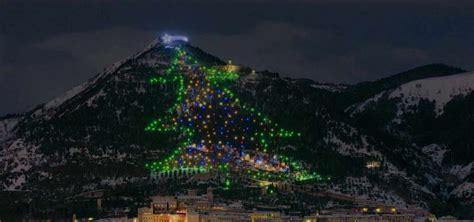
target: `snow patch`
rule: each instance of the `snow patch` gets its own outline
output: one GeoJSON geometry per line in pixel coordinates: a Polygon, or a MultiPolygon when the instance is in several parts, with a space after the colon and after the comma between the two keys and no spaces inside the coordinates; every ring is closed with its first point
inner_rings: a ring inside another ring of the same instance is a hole
{"type": "Polygon", "coordinates": [[[431,159],[439,165],[441,165],[442,161],[447,150],[443,147],[437,144],[431,144],[421,148],[423,153],[427,154],[431,159]]]}
{"type": "Polygon", "coordinates": [[[81,153],[81,150],[79,148],[75,147],[71,147],[70,149],[69,147],[69,154],[72,155],[76,154],[77,153],[81,153]]]}
{"type": "Polygon", "coordinates": [[[106,96],[106,93],[102,90],[100,90],[97,94],[89,98],[86,102],[87,106],[90,107],[96,107],[96,103],[99,98],[102,97],[106,96]]]}
{"type": "Polygon", "coordinates": [[[10,185],[4,188],[6,189],[3,190],[8,191],[16,191],[21,190],[21,188],[26,182],[26,176],[23,174],[22,174],[17,177],[10,180],[10,185]]]}
{"type": "MultiPolygon", "coordinates": [[[[33,116],[36,117],[42,116],[48,120],[54,113],[54,109],[60,106],[80,93],[84,91],[102,79],[106,76],[117,72],[124,64],[133,59],[137,59],[139,57],[143,55],[153,48],[160,45],[161,41],[157,38],[147,47],[143,50],[130,57],[124,59],[106,68],[105,71],[97,75],[92,79],[77,86],[58,97],[47,103],[40,109],[33,113],[33,116]]],[[[94,97],[96,98],[91,98],[91,103],[88,100],[88,105],[92,105],[92,101],[93,101],[99,97],[104,95],[103,91],[94,97]]],[[[154,60],[153,62],[159,64],[168,64],[167,62],[163,61],[154,60]]]]}
{"type": "Polygon", "coordinates": [[[311,84],[310,86],[313,88],[326,90],[332,92],[340,92],[346,89],[348,87],[346,86],[341,85],[325,84],[311,84]]]}
{"type": "Polygon", "coordinates": [[[451,195],[453,195],[461,199],[467,200],[470,204],[473,204],[474,202],[474,183],[472,182],[464,182],[456,187],[451,193],[451,195]]]}
{"type": "Polygon", "coordinates": [[[473,171],[474,162],[472,162],[464,166],[460,165],[456,165],[452,166],[449,170],[449,173],[456,176],[460,179],[462,180],[474,172],[473,171]]]}
{"type": "Polygon", "coordinates": [[[413,81],[402,85],[390,93],[389,98],[401,98],[405,107],[416,105],[423,99],[425,99],[434,102],[436,108],[435,112],[440,116],[443,112],[444,106],[456,96],[465,96],[472,92],[474,88],[474,72],[463,73],[455,75],[440,77],[429,78],[413,81]]]}
{"type": "Polygon", "coordinates": [[[22,139],[18,139],[11,141],[6,145],[4,149],[0,150],[0,176],[7,176],[8,179],[4,181],[0,186],[7,190],[19,190],[23,187],[20,186],[26,182],[26,178],[25,174],[31,169],[35,166],[39,165],[44,160],[43,155],[38,153],[38,147],[27,143],[22,139]]]}
{"type": "Polygon", "coordinates": [[[374,149],[368,149],[372,146],[367,142],[367,136],[361,134],[354,128],[348,125],[341,123],[337,123],[336,129],[328,131],[326,136],[324,140],[327,144],[331,144],[335,146],[335,150],[342,155],[348,156],[355,155],[363,156],[380,157],[383,155],[374,149]],[[342,138],[350,138],[349,142],[342,138]]]}
{"type": "Polygon", "coordinates": [[[77,86],[58,97],[49,102],[44,105],[43,109],[47,110],[52,109],[58,107],[66,101],[72,98],[82,91],[87,88],[90,84],[89,82],[85,82],[78,86],[77,86]]]}
{"type": "Polygon", "coordinates": [[[23,117],[14,117],[12,118],[8,118],[1,120],[0,121],[0,142],[4,141],[10,137],[11,133],[11,132],[22,118],[23,117]]]}
{"type": "Polygon", "coordinates": [[[360,113],[366,110],[367,107],[378,102],[383,96],[387,92],[383,91],[370,98],[361,103],[360,103],[350,106],[343,111],[346,112],[346,113],[350,111],[351,111],[350,115],[351,117],[358,113],[360,113]]]}
{"type": "Polygon", "coordinates": [[[330,186],[331,193],[338,194],[346,195],[354,198],[356,202],[364,204],[371,205],[383,203],[400,208],[406,208],[409,206],[401,197],[396,194],[392,192],[388,192],[371,183],[366,176],[361,177],[346,177],[343,183],[330,186]]]}

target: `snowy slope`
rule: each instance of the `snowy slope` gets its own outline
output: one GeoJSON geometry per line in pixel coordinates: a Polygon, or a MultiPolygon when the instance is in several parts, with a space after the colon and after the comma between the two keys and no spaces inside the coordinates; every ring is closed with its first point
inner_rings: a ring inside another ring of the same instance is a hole
{"type": "MultiPolygon", "coordinates": [[[[168,145],[162,141],[156,143],[155,138],[144,132],[143,127],[150,119],[162,113],[171,91],[165,87],[149,87],[148,80],[151,75],[162,73],[169,66],[169,51],[156,40],[150,46],[136,54],[109,67],[102,73],[37,109],[32,111],[18,125],[15,119],[0,119],[0,179],[0,190],[20,190],[51,189],[43,184],[58,183],[58,187],[72,193],[71,183],[82,191],[102,186],[126,185],[147,173],[142,170],[144,160],[160,158],[168,145]],[[16,125],[15,135],[10,135],[16,125]],[[75,169],[66,172],[62,169],[75,169]],[[96,172],[92,169],[103,169],[96,172]]],[[[282,143],[282,149],[289,153],[301,152],[322,163],[338,163],[329,170],[341,169],[341,180],[330,185],[333,193],[353,196],[364,201],[385,202],[399,207],[416,206],[428,206],[429,201],[436,198],[438,194],[431,188],[443,182],[441,175],[426,169],[436,167],[434,171],[441,167],[447,148],[441,144],[419,147],[418,153],[406,147],[393,147],[386,145],[384,141],[349,120],[335,118],[345,109],[347,104],[338,106],[337,114],[333,109],[333,98],[345,97],[346,86],[315,83],[310,81],[281,78],[271,73],[258,72],[243,74],[234,87],[243,101],[253,104],[260,110],[270,115],[283,124],[300,129],[307,140],[304,146],[294,146],[282,143]],[[382,164],[381,169],[366,169],[365,164],[368,160],[379,160],[382,164]],[[354,169],[355,175],[340,164],[354,169]]],[[[406,102],[415,103],[422,99],[432,100],[441,108],[455,96],[468,94],[474,84],[474,72],[451,76],[418,80],[404,84],[400,88],[377,91],[372,98],[364,101],[360,100],[347,111],[362,112],[367,108],[389,98],[401,103],[406,102]]],[[[448,192],[460,198],[471,197],[467,190],[473,186],[467,181],[454,184],[448,192]]],[[[473,166],[459,166],[451,168],[451,173],[461,179],[468,178],[473,166]]]]}
{"type": "MultiPolygon", "coordinates": [[[[132,56],[128,57],[117,62],[106,68],[105,67],[105,71],[97,75],[93,78],[79,85],[59,96],[47,103],[41,108],[37,110],[34,114],[35,118],[41,116],[47,119],[54,115],[54,109],[60,106],[75,96],[89,88],[105,77],[114,73],[118,70],[127,62],[131,60],[136,59],[146,53],[153,48],[159,46],[161,42],[160,38],[156,38],[144,49],[140,51],[132,56]]],[[[150,61],[145,59],[141,63],[148,65],[155,65],[154,63],[164,64],[160,61],[150,61]]],[[[1,138],[1,130],[0,132],[0,140],[1,138]]]]}
{"type": "Polygon", "coordinates": [[[423,79],[410,82],[402,85],[389,94],[389,98],[401,98],[403,103],[406,107],[412,105],[418,104],[421,99],[425,99],[434,102],[436,107],[436,113],[439,115],[443,113],[444,106],[456,96],[464,96],[472,92],[474,88],[474,72],[463,73],[455,75],[440,77],[423,79]]]}
{"type": "Polygon", "coordinates": [[[385,95],[386,95],[386,91],[383,91],[368,99],[363,102],[347,107],[344,111],[345,113],[349,113],[349,114],[351,117],[356,114],[359,113],[363,112],[368,106],[375,104],[385,95]]]}
{"type": "Polygon", "coordinates": [[[0,142],[5,140],[9,137],[11,132],[13,129],[21,119],[21,117],[10,117],[12,118],[7,118],[0,120],[0,142]]]}
{"type": "Polygon", "coordinates": [[[474,183],[472,182],[464,182],[456,187],[451,193],[451,195],[455,196],[458,198],[466,200],[468,203],[473,204],[474,204],[474,183]]]}
{"type": "MultiPolygon", "coordinates": [[[[414,107],[422,100],[426,100],[434,102],[436,115],[441,115],[444,111],[444,106],[457,96],[465,96],[471,93],[474,89],[474,72],[468,72],[459,74],[447,76],[422,79],[409,82],[402,85],[394,89],[380,92],[372,97],[362,102],[358,103],[346,108],[345,112],[352,116],[358,113],[364,112],[369,106],[377,104],[381,99],[396,100],[400,100],[397,103],[398,107],[397,116],[401,116],[404,112],[411,112],[410,107],[414,107]]],[[[395,119],[395,121],[399,121],[399,119],[395,119]]]]}
{"type": "MultiPolygon", "coordinates": [[[[129,67],[128,62],[131,61],[151,67],[167,65],[169,61],[152,51],[160,47],[160,40],[155,40],[145,49],[125,59],[110,66],[100,73],[89,80],[77,86],[58,97],[20,117],[0,119],[0,175],[4,177],[0,184],[0,190],[20,190],[25,189],[24,185],[29,182],[28,174],[43,163],[51,167],[67,164],[70,158],[79,154],[91,159],[123,160],[127,156],[124,152],[109,148],[103,148],[97,153],[90,153],[84,144],[88,142],[92,132],[98,133],[106,127],[98,125],[93,125],[88,128],[75,121],[70,127],[78,127],[86,133],[78,138],[64,132],[64,130],[56,131],[57,126],[47,123],[54,117],[63,121],[61,117],[69,118],[71,113],[89,111],[96,113],[102,111],[107,112],[106,119],[111,112],[119,122],[123,120],[121,113],[139,105],[135,102],[126,103],[126,106],[116,107],[110,112],[105,111],[109,104],[98,105],[99,100],[103,101],[115,96],[124,100],[128,94],[145,94],[143,84],[147,82],[126,71],[129,67]],[[61,141],[70,143],[70,147],[64,147],[64,155],[55,154],[47,156],[43,154],[41,148],[44,141],[61,141]],[[33,134],[34,129],[39,129],[41,124],[45,123],[42,130],[35,131],[40,132],[56,133],[55,136],[38,137],[36,141],[32,142],[26,138],[24,134],[33,134]],[[136,84],[126,90],[118,86],[120,84],[124,87],[124,82],[129,83],[134,78],[136,84]],[[26,125],[31,124],[37,126],[32,129],[26,129],[24,124],[17,124],[22,118],[26,119],[26,125]],[[104,86],[115,90],[107,92],[115,95],[108,95],[104,90],[104,86]],[[20,133],[13,129],[18,125],[20,133]],[[87,142],[78,142],[80,139],[87,142]]],[[[129,148],[135,148],[132,143],[129,148]]]]}
{"type": "Polygon", "coordinates": [[[347,87],[347,86],[342,85],[328,84],[318,83],[314,83],[316,84],[311,84],[311,87],[318,89],[321,89],[326,90],[332,92],[340,92],[348,88],[347,87]]]}

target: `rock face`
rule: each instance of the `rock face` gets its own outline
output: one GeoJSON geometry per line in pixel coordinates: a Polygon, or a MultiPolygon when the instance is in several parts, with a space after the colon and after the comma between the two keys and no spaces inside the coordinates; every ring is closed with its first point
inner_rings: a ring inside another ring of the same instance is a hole
{"type": "MultiPolygon", "coordinates": [[[[379,201],[402,207],[416,206],[442,212],[447,204],[470,210],[473,202],[474,122],[474,73],[460,73],[464,71],[444,65],[435,64],[408,71],[382,80],[349,86],[345,85],[319,84],[310,80],[282,78],[277,74],[266,71],[253,73],[250,68],[241,67],[241,76],[232,87],[241,99],[258,109],[286,128],[297,129],[304,135],[302,140],[280,145],[295,157],[318,169],[321,174],[330,175],[335,179],[327,188],[331,193],[354,196],[359,200],[379,201]],[[366,168],[367,161],[381,162],[379,168],[366,168]]],[[[30,191],[33,199],[61,200],[75,194],[97,189],[112,189],[118,186],[136,186],[148,180],[149,173],[143,168],[146,161],[160,159],[172,146],[174,139],[145,132],[144,128],[150,120],[164,112],[173,97],[173,90],[162,87],[151,86],[147,81],[153,76],[160,75],[169,66],[172,51],[157,40],[144,50],[131,57],[113,65],[83,84],[67,92],[63,95],[22,115],[8,116],[0,119],[0,189],[8,191],[30,191]]],[[[221,60],[183,42],[186,49],[203,63],[210,65],[223,65],[221,60]]]]}

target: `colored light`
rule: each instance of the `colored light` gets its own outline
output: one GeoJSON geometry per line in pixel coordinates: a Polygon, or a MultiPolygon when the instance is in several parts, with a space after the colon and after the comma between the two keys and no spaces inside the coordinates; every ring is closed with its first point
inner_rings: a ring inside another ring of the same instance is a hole
{"type": "MultiPolygon", "coordinates": [[[[316,180],[323,179],[320,175],[307,171],[300,163],[282,155],[275,155],[276,138],[287,138],[302,134],[280,128],[262,113],[256,111],[256,109],[242,103],[229,88],[224,87],[240,78],[239,73],[223,71],[217,68],[203,66],[193,59],[182,49],[175,47],[176,53],[169,68],[162,75],[150,79],[150,84],[171,85],[175,91],[176,99],[167,111],[169,115],[155,120],[145,127],[146,131],[165,133],[177,133],[182,141],[170,155],[163,159],[146,165],[149,169],[160,172],[171,172],[178,170],[187,172],[216,170],[225,171],[238,171],[250,173],[253,178],[259,178],[271,180],[291,180],[295,181],[316,180]],[[251,151],[252,155],[247,154],[243,156],[245,150],[251,151]]],[[[230,182],[226,180],[225,185],[230,182]]]]}

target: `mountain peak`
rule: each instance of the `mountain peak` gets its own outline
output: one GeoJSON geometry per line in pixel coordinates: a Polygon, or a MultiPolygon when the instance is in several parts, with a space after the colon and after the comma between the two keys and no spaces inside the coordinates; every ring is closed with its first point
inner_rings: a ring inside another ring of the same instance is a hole
{"type": "Polygon", "coordinates": [[[357,94],[357,100],[364,100],[379,93],[384,90],[391,89],[412,81],[417,80],[434,77],[438,77],[452,75],[461,73],[466,72],[466,70],[440,63],[434,63],[417,67],[394,75],[374,81],[370,82],[365,82],[357,84],[353,87],[353,93],[357,94]]]}
{"type": "Polygon", "coordinates": [[[432,63],[434,64],[429,64],[413,68],[403,72],[372,82],[373,83],[380,84],[388,88],[392,88],[399,85],[412,81],[426,78],[452,75],[460,73],[466,72],[466,70],[440,63],[432,63]]]}
{"type": "Polygon", "coordinates": [[[381,81],[388,79],[396,79],[402,81],[411,81],[424,78],[435,77],[450,75],[466,72],[467,71],[456,67],[440,63],[432,63],[434,64],[429,64],[417,67],[403,72],[380,80],[381,81]]]}

